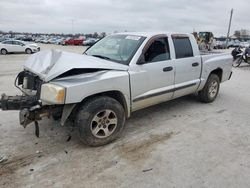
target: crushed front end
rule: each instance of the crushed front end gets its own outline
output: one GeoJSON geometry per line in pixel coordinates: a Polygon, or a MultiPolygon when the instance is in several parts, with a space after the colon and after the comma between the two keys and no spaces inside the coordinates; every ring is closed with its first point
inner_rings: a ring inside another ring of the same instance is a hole
{"type": "Polygon", "coordinates": [[[37,122],[37,121],[42,119],[42,117],[48,117],[55,114],[59,114],[59,116],[62,112],[62,105],[55,105],[57,106],[49,105],[43,105],[41,100],[40,99],[42,86],[44,83],[38,76],[28,71],[21,71],[17,76],[14,84],[22,93],[22,95],[12,96],[7,96],[6,94],[2,94],[0,101],[0,109],[4,110],[20,110],[19,116],[20,122],[20,124],[24,127],[33,122],[37,122]]]}

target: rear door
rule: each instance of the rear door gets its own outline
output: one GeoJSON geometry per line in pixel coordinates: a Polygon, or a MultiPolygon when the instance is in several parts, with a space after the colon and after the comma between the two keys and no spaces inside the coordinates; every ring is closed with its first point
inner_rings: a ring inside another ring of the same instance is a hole
{"type": "Polygon", "coordinates": [[[15,47],[14,49],[13,42],[11,41],[5,41],[1,43],[4,44],[4,49],[5,47],[7,51],[10,52],[15,52],[15,47]]]}
{"type": "Polygon", "coordinates": [[[150,39],[142,51],[142,56],[144,63],[142,64],[137,64],[129,70],[131,83],[132,109],[133,111],[155,104],[165,101],[169,100],[173,97],[174,81],[174,64],[172,60],[171,60],[169,48],[168,39],[166,35],[160,35],[162,36],[157,36],[150,39]]]}
{"type": "Polygon", "coordinates": [[[181,96],[193,93],[197,90],[198,87],[200,82],[201,68],[202,68],[201,63],[201,58],[199,54],[197,54],[197,49],[193,50],[192,44],[196,45],[195,41],[190,40],[189,36],[187,35],[172,35],[172,39],[175,51],[175,59],[174,61],[176,70],[175,77],[175,89],[174,96],[175,98],[181,96]]]}

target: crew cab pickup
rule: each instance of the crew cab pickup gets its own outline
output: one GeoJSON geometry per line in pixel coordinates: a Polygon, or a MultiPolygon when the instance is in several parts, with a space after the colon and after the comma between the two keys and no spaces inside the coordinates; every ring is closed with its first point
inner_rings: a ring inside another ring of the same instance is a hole
{"type": "Polygon", "coordinates": [[[19,96],[8,96],[3,93],[0,103],[0,109],[5,110],[20,110],[20,124],[25,127],[34,121],[37,127],[37,121],[45,117],[53,117],[60,120],[62,126],[68,120],[74,121],[75,127],[78,128],[80,139],[85,143],[91,146],[98,146],[106,144],[117,138],[123,130],[126,118],[130,117],[131,113],[137,110],[186,95],[196,93],[201,101],[209,103],[215,100],[219,91],[220,83],[230,79],[232,72],[232,58],[230,54],[222,53],[200,53],[195,38],[190,34],[166,33],[121,33],[107,36],[85,51],[83,55],[54,50],[48,51],[42,51],[29,57],[24,66],[24,70],[18,74],[15,85],[24,93],[19,96]]]}

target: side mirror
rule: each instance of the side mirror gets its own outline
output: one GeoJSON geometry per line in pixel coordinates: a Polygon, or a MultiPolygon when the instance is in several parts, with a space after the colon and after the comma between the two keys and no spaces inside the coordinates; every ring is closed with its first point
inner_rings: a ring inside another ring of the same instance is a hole
{"type": "Polygon", "coordinates": [[[137,65],[142,65],[146,63],[144,55],[142,54],[138,60],[137,63],[137,65]]]}

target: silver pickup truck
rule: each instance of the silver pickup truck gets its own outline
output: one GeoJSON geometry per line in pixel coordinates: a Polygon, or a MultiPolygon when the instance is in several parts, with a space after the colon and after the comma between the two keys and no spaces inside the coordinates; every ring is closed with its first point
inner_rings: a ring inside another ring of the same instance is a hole
{"type": "Polygon", "coordinates": [[[63,126],[67,120],[72,120],[79,131],[80,139],[85,143],[92,146],[98,146],[106,144],[117,138],[124,128],[125,120],[132,112],[152,105],[194,93],[198,94],[201,101],[208,103],[214,101],[219,91],[220,83],[230,79],[232,72],[232,58],[230,54],[214,53],[200,54],[195,38],[190,34],[166,33],[121,33],[107,36],[85,51],[83,55],[53,50],[40,52],[31,56],[24,65],[24,70],[18,74],[15,84],[24,94],[17,96],[8,96],[3,93],[0,103],[0,109],[5,110],[20,110],[20,124],[25,127],[34,121],[37,128],[37,122],[44,117],[52,117],[59,120],[63,126]]]}

